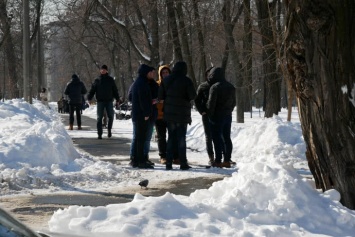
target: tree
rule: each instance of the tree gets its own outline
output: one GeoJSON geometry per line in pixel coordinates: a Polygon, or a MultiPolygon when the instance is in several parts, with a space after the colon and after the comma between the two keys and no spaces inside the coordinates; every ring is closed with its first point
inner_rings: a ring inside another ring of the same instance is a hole
{"type": "Polygon", "coordinates": [[[336,1],[330,0],[285,1],[287,16],[286,20],[287,28],[285,38],[285,50],[290,81],[297,95],[301,123],[303,134],[307,147],[306,155],[310,169],[315,179],[317,188],[321,188],[323,191],[334,188],[340,192],[342,204],[351,209],[355,208],[355,101],[355,69],[355,26],[355,0],[340,0],[336,1]]]}

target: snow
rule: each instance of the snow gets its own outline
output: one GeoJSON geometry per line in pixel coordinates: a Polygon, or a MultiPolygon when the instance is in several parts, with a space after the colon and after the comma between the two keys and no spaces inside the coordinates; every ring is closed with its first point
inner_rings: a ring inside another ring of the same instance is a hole
{"type": "MultiPolygon", "coordinates": [[[[71,138],[96,137],[96,131],[81,130],[66,131],[55,109],[49,109],[36,100],[33,106],[19,99],[0,102],[0,178],[1,196],[29,194],[65,193],[74,192],[78,189],[93,190],[109,190],[115,187],[125,187],[136,184],[144,178],[149,179],[151,185],[168,180],[176,180],[188,178],[198,178],[207,174],[213,176],[220,175],[229,176],[214,184],[208,189],[197,190],[189,196],[185,196],[168,193],[158,197],[146,197],[137,192],[132,202],[97,207],[85,206],[73,206],[55,211],[48,224],[50,231],[71,235],[90,236],[238,236],[246,237],[269,236],[355,236],[355,212],[345,207],[339,202],[340,194],[335,190],[329,190],[324,193],[316,189],[305,160],[305,146],[297,113],[293,111],[291,123],[286,121],[287,111],[282,111],[279,115],[269,119],[261,118],[257,112],[250,119],[250,113],[246,114],[244,124],[236,124],[234,116],[232,128],[232,138],[234,146],[232,159],[237,162],[237,167],[229,169],[212,168],[198,173],[196,169],[185,171],[176,170],[166,171],[162,165],[156,165],[156,169],[147,171],[129,168],[125,165],[118,165],[103,161],[75,148],[71,138]]],[[[188,161],[203,164],[207,161],[203,129],[200,115],[194,111],[192,124],[187,129],[188,161]]],[[[131,138],[132,124],[130,120],[114,120],[113,135],[131,138]]],[[[84,111],[85,115],[95,117],[95,106],[84,111]]],[[[128,158],[116,156],[107,158],[123,159],[128,158]]],[[[152,146],[156,149],[156,143],[152,141],[152,146]]]]}

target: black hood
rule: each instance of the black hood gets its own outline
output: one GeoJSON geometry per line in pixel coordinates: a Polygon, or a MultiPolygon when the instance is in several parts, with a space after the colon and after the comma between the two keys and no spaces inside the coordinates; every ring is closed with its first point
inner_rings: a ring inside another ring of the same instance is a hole
{"type": "Polygon", "coordinates": [[[172,73],[177,75],[181,75],[186,76],[187,74],[187,64],[185,62],[181,61],[176,63],[175,64],[172,69],[172,73]]]}
{"type": "Polygon", "coordinates": [[[145,64],[141,64],[138,70],[138,72],[139,76],[146,77],[149,72],[154,70],[156,69],[145,64]]]}
{"type": "Polygon", "coordinates": [[[72,75],[72,80],[73,82],[77,82],[80,81],[79,77],[75,74],[72,75]]]}
{"type": "Polygon", "coordinates": [[[224,71],[222,68],[218,67],[217,68],[213,68],[210,72],[207,79],[208,83],[212,85],[213,84],[217,82],[219,82],[225,80],[225,76],[224,71]]]}

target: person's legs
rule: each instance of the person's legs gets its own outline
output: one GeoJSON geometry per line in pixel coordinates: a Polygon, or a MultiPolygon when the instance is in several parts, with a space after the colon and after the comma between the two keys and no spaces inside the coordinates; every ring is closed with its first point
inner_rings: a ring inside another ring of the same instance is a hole
{"type": "Polygon", "coordinates": [[[166,136],[167,128],[167,124],[164,120],[160,119],[158,120],[156,120],[155,124],[157,135],[157,141],[158,145],[159,155],[161,159],[165,159],[165,164],[166,162],[166,156],[167,150],[166,152],[167,146],[166,136]]]}
{"type": "Polygon", "coordinates": [[[144,157],[146,162],[151,165],[153,165],[155,164],[151,161],[149,159],[150,143],[152,138],[154,125],[154,122],[152,122],[148,120],[147,122],[147,126],[146,137],[144,147],[144,157]]]}
{"type": "Polygon", "coordinates": [[[187,123],[177,123],[177,132],[176,132],[178,148],[178,154],[180,161],[180,169],[189,169],[190,167],[188,166],[186,152],[186,137],[187,127],[187,123]]]}
{"type": "Polygon", "coordinates": [[[105,107],[104,102],[97,102],[97,128],[98,138],[101,139],[102,139],[102,122],[103,112],[105,107]]]}
{"type": "Polygon", "coordinates": [[[114,112],[113,107],[113,103],[111,102],[107,102],[105,105],[105,107],[108,119],[108,137],[111,137],[112,135],[111,131],[113,124],[114,112]]]}
{"type": "Polygon", "coordinates": [[[176,142],[173,141],[176,140],[177,133],[176,132],[177,128],[176,123],[172,122],[167,122],[168,132],[167,152],[167,154],[166,169],[168,170],[172,169],[172,165],[174,156],[174,149],[175,151],[176,142]]]}
{"type": "Polygon", "coordinates": [[[136,157],[136,130],[137,126],[136,122],[132,122],[133,126],[132,143],[131,141],[130,152],[130,160],[131,158],[130,165],[133,167],[137,167],[138,165],[138,161],[136,157]]]}
{"type": "Polygon", "coordinates": [[[77,121],[78,130],[81,130],[81,106],[82,105],[79,104],[75,105],[75,109],[77,121]]]}
{"type": "Polygon", "coordinates": [[[231,129],[232,117],[233,116],[229,115],[224,118],[223,133],[223,135],[225,147],[224,162],[230,162],[231,160],[231,156],[233,148],[233,145],[231,139],[231,129]]]}
{"type": "Polygon", "coordinates": [[[206,147],[207,153],[209,157],[209,162],[211,165],[214,161],[214,153],[213,149],[212,136],[211,127],[208,116],[206,115],[202,115],[202,119],[205,135],[206,147]]]}
{"type": "Polygon", "coordinates": [[[135,155],[136,153],[136,159],[138,162],[138,168],[155,168],[149,164],[145,162],[144,155],[144,147],[147,131],[148,121],[143,120],[139,120],[135,122],[137,126],[136,129],[136,150],[135,155]]]}
{"type": "Polygon", "coordinates": [[[74,114],[75,106],[70,104],[69,107],[69,130],[73,130],[74,116],[74,114]]]}
{"type": "Polygon", "coordinates": [[[212,136],[214,146],[215,150],[215,162],[216,164],[220,164],[222,160],[222,154],[224,154],[224,144],[222,132],[222,121],[220,120],[210,120],[212,136]]]}

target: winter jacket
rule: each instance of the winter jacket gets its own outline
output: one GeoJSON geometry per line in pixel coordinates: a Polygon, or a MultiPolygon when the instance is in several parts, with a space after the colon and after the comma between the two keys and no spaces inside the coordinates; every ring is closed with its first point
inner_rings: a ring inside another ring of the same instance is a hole
{"type": "Polygon", "coordinates": [[[210,119],[213,120],[218,119],[231,114],[233,110],[236,105],[236,101],[235,88],[232,84],[225,80],[224,73],[222,68],[215,68],[211,70],[211,71],[208,77],[208,82],[211,86],[208,99],[206,106],[210,119]]]}
{"type": "Polygon", "coordinates": [[[191,101],[195,99],[196,93],[192,80],[186,76],[187,72],[187,66],[185,62],[177,62],[174,66],[170,75],[164,78],[162,83],[159,89],[159,100],[164,100],[164,120],[168,122],[187,123],[191,124],[191,101]]]}
{"type": "Polygon", "coordinates": [[[83,95],[87,93],[87,90],[84,84],[78,77],[75,73],[74,75],[73,73],[71,81],[67,83],[64,93],[64,94],[68,96],[68,103],[72,105],[79,104],[81,105],[83,102],[82,97],[83,99],[83,95]]]}
{"type": "MultiPolygon", "coordinates": [[[[153,79],[148,79],[148,84],[151,92],[152,100],[158,100],[158,94],[159,86],[157,82],[153,79]]],[[[155,122],[155,119],[156,121],[158,115],[157,104],[153,103],[150,105],[152,106],[151,110],[152,112],[150,117],[150,121],[155,122]]]]}
{"type": "Polygon", "coordinates": [[[133,122],[142,120],[146,117],[152,117],[152,96],[150,88],[147,77],[148,72],[152,70],[152,68],[142,63],[138,71],[138,76],[131,86],[129,90],[128,95],[129,100],[132,104],[132,109],[131,114],[133,122]]]}
{"type": "Polygon", "coordinates": [[[106,73],[107,74],[102,74],[96,79],[92,85],[88,95],[88,100],[92,100],[93,97],[96,93],[96,100],[99,102],[112,102],[114,98],[117,101],[119,101],[119,95],[117,87],[113,78],[106,73]]]}
{"type": "MultiPolygon", "coordinates": [[[[157,84],[160,86],[163,79],[161,75],[161,71],[164,69],[168,69],[170,73],[171,71],[169,67],[169,65],[163,65],[159,67],[158,73],[159,77],[158,76],[157,84]]],[[[158,115],[157,114],[157,119],[159,120],[163,119],[163,103],[162,101],[157,104],[156,104],[158,115]]]]}
{"type": "Polygon", "coordinates": [[[209,91],[211,86],[207,81],[200,84],[200,85],[197,90],[197,94],[195,100],[195,104],[196,108],[201,115],[203,114],[201,113],[207,113],[207,109],[206,104],[208,100],[209,95],[209,91]]]}

